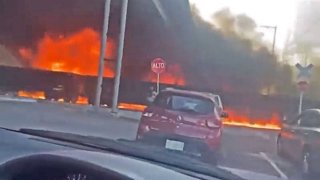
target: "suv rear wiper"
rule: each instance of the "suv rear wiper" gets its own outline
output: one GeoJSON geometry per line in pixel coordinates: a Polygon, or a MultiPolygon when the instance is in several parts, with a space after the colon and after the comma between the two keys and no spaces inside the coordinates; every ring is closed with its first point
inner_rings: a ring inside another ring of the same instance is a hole
{"type": "Polygon", "coordinates": [[[6,130],[25,134],[59,141],[83,146],[100,150],[137,158],[166,165],[175,167],[190,171],[197,173],[202,174],[209,176],[227,180],[240,180],[244,179],[230,172],[210,165],[199,161],[199,160],[177,153],[168,151],[164,149],[158,148],[151,146],[143,145],[137,141],[133,142],[128,140],[124,141],[113,140],[99,137],[78,135],[69,133],[50,131],[45,130],[25,129],[16,130],[1,128],[6,130]]]}

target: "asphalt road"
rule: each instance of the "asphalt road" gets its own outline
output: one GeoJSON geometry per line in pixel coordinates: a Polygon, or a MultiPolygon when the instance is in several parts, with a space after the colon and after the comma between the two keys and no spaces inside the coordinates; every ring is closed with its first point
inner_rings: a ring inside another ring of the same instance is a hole
{"type": "MultiPolygon", "coordinates": [[[[115,139],[121,138],[130,139],[134,139],[137,132],[138,122],[135,118],[140,116],[136,113],[122,112],[117,116],[110,115],[107,109],[100,109],[96,112],[91,106],[82,106],[48,102],[37,102],[32,100],[22,99],[7,99],[0,96],[0,127],[15,129],[24,128],[31,128],[58,131],[103,137],[115,139]],[[127,117],[135,117],[131,119],[127,117]]],[[[222,155],[219,166],[229,169],[239,169],[248,170],[264,174],[272,175],[284,179],[295,179],[299,180],[299,172],[296,167],[286,160],[277,156],[275,152],[276,138],[277,132],[272,130],[266,130],[245,128],[233,127],[228,126],[224,128],[222,144],[222,155]]]]}

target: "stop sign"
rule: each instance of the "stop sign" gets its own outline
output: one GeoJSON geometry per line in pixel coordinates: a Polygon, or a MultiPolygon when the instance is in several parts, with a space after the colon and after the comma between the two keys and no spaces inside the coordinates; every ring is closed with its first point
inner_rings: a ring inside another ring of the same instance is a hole
{"type": "Polygon", "coordinates": [[[151,63],[151,70],[155,73],[159,74],[165,71],[166,67],[166,62],[161,58],[158,58],[154,59],[151,63]]]}

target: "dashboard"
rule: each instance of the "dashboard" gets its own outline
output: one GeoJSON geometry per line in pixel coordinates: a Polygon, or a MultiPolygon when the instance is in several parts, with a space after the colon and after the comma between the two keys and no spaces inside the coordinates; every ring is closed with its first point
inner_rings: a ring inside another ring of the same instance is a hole
{"type": "MultiPolygon", "coordinates": [[[[170,168],[163,167],[153,163],[123,155],[106,152],[99,152],[92,149],[87,149],[79,147],[69,146],[69,144],[61,144],[57,142],[51,142],[46,139],[40,138],[34,136],[16,133],[0,129],[0,160],[0,179],[3,180],[84,180],[125,179],[148,179],[161,180],[165,179],[186,180],[190,180],[199,179],[194,176],[184,174],[170,168]]],[[[216,179],[210,176],[209,179],[216,179]]]]}
{"type": "Polygon", "coordinates": [[[70,158],[53,155],[34,155],[26,157],[20,158],[8,162],[2,165],[0,169],[1,170],[0,174],[2,175],[1,179],[8,180],[95,180],[106,179],[123,180],[132,179],[124,175],[118,173],[84,161],[81,161],[70,158]]]}

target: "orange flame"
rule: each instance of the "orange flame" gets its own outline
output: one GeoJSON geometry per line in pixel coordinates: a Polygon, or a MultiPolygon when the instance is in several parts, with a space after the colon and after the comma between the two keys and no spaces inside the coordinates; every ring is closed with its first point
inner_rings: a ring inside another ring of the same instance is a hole
{"type": "Polygon", "coordinates": [[[37,99],[45,99],[45,96],[43,91],[36,91],[32,92],[22,91],[18,91],[18,95],[19,97],[23,97],[37,99]]]}
{"type": "MultiPolygon", "coordinates": [[[[166,84],[184,85],[185,85],[185,80],[183,72],[181,68],[178,64],[174,64],[172,65],[167,65],[167,67],[166,71],[160,74],[160,82],[166,84]]],[[[157,81],[157,74],[153,72],[150,69],[150,73],[146,76],[147,77],[143,80],[156,83],[157,81]]]]}
{"type": "Polygon", "coordinates": [[[265,129],[271,129],[276,130],[281,129],[281,124],[279,116],[276,113],[272,114],[270,118],[250,118],[244,114],[239,113],[232,110],[225,110],[228,112],[229,116],[229,118],[223,120],[223,124],[226,125],[238,126],[254,128],[265,129]]]}
{"type": "MultiPolygon", "coordinates": [[[[33,92],[25,91],[18,91],[17,95],[20,97],[30,98],[37,99],[45,99],[45,93],[42,91],[31,91],[33,92]]],[[[76,104],[88,104],[88,98],[81,96],[80,95],[77,99],[76,104]]],[[[58,99],[58,102],[64,102],[64,100],[62,99],[58,99]]]]}
{"type": "MultiPolygon", "coordinates": [[[[223,124],[225,125],[234,126],[247,127],[251,128],[266,129],[277,130],[281,129],[281,124],[279,118],[276,114],[272,114],[271,118],[267,119],[260,118],[260,119],[249,118],[243,114],[230,110],[227,110],[228,114],[229,114],[229,118],[223,120],[223,124]]],[[[143,112],[146,107],[145,105],[135,104],[123,103],[119,103],[118,107],[119,109],[143,112]]],[[[19,91],[17,96],[23,97],[27,97],[37,99],[45,99],[44,94],[45,93],[40,91],[36,92],[19,91]]],[[[88,104],[88,99],[85,97],[79,96],[77,101],[76,104],[88,104]]],[[[63,99],[59,99],[59,102],[63,102],[63,99]]]]}
{"type": "Polygon", "coordinates": [[[88,98],[81,96],[79,96],[76,102],[76,104],[84,104],[84,105],[88,104],[88,98]]]}
{"type": "MultiPolygon", "coordinates": [[[[46,34],[44,38],[39,42],[37,48],[37,52],[33,53],[30,49],[22,48],[19,49],[20,56],[29,61],[32,67],[46,70],[57,71],[69,72],[78,74],[89,75],[97,75],[99,55],[100,49],[100,38],[98,33],[92,29],[86,28],[69,36],[63,37],[64,36],[54,37],[46,34]]],[[[105,55],[106,59],[113,59],[115,50],[115,44],[113,40],[109,38],[107,44],[106,53],[105,55]]],[[[109,67],[105,66],[104,77],[113,77],[114,75],[113,70],[109,67]]]]}
{"type": "MultiPolygon", "coordinates": [[[[244,115],[237,113],[236,112],[231,110],[227,110],[228,114],[229,114],[229,118],[225,119],[223,119],[223,124],[226,125],[231,126],[250,127],[248,128],[264,129],[277,130],[281,129],[281,124],[279,118],[276,114],[272,114],[271,119],[265,118],[254,119],[256,118],[250,118],[244,115]]],[[[145,105],[133,104],[124,103],[120,103],[118,107],[121,109],[134,111],[138,111],[143,112],[146,107],[145,105]]]]}
{"type": "Polygon", "coordinates": [[[119,103],[118,108],[121,109],[135,111],[140,111],[140,112],[144,111],[146,107],[145,105],[135,104],[123,103],[119,103]]]}
{"type": "MultiPolygon", "coordinates": [[[[90,75],[97,76],[100,47],[100,37],[97,32],[90,28],[85,28],[80,31],[68,36],[54,36],[47,33],[38,43],[36,52],[34,52],[30,49],[21,47],[19,51],[20,56],[29,64],[34,68],[53,71],[59,71],[85,75],[90,75]]],[[[160,74],[160,82],[167,84],[185,85],[184,75],[181,68],[178,64],[169,64],[165,73],[160,74]]],[[[116,45],[113,39],[108,38],[105,59],[110,60],[115,60],[116,45]]],[[[153,82],[157,82],[157,75],[150,70],[150,73],[142,80],[153,82]]],[[[114,77],[114,71],[108,64],[105,66],[104,75],[106,77],[114,77]]]]}
{"type": "MultiPolygon", "coordinates": [[[[86,28],[69,36],[64,37],[62,36],[57,37],[46,34],[42,40],[38,44],[36,52],[32,52],[31,49],[23,48],[18,49],[20,54],[32,67],[47,70],[68,72],[86,75],[97,75],[98,63],[100,48],[100,38],[98,33],[92,29],[86,28]]],[[[230,125],[254,128],[273,129],[280,129],[281,125],[279,118],[275,113],[268,119],[260,119],[250,118],[244,114],[238,113],[231,110],[227,110],[230,118],[222,120],[224,125],[230,125]]],[[[169,64],[165,72],[160,75],[160,82],[167,84],[185,85],[185,80],[183,72],[181,68],[178,64],[169,64]]],[[[33,92],[19,91],[17,96],[39,99],[45,99],[44,92],[37,91],[33,92]]],[[[105,55],[106,59],[114,59],[115,55],[115,44],[113,40],[109,38],[108,41],[105,55]]],[[[120,103],[118,108],[127,110],[142,111],[146,108],[143,105],[120,103]]],[[[157,75],[150,70],[150,73],[143,80],[154,82],[157,82],[157,75]]],[[[111,67],[105,66],[104,77],[113,77],[114,73],[111,67]]],[[[79,96],[76,104],[88,104],[88,98],[79,96]]],[[[58,101],[63,102],[63,98],[58,101]]]]}

